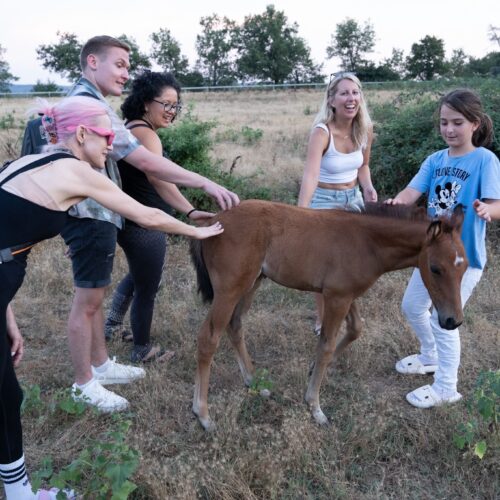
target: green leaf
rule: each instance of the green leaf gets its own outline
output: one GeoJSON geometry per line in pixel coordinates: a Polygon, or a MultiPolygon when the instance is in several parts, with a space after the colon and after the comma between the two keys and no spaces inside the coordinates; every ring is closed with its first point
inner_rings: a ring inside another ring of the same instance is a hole
{"type": "Polygon", "coordinates": [[[135,484],[129,481],[125,481],[120,487],[118,490],[113,490],[113,494],[112,495],[111,500],[126,500],[128,497],[137,487],[135,484]]]}
{"type": "Polygon", "coordinates": [[[474,454],[478,456],[481,460],[483,458],[487,448],[487,445],[485,441],[483,440],[476,444],[474,450],[474,454]]]}
{"type": "Polygon", "coordinates": [[[465,445],[465,437],[463,436],[457,435],[455,434],[453,438],[453,441],[456,447],[461,450],[464,449],[465,445]]]}

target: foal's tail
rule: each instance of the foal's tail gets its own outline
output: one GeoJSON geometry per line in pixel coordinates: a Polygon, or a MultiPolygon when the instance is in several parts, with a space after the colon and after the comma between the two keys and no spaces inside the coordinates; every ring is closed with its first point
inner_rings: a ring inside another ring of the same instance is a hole
{"type": "Polygon", "coordinates": [[[196,270],[198,285],[198,292],[202,294],[203,303],[212,302],[214,295],[214,293],[209,274],[203,257],[202,248],[202,240],[190,240],[190,253],[193,264],[196,270]]]}

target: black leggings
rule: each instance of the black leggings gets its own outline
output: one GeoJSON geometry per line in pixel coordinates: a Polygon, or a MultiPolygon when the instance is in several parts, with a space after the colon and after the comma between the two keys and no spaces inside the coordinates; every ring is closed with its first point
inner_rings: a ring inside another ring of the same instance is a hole
{"type": "Polygon", "coordinates": [[[6,263],[0,265],[0,464],[9,464],[21,458],[23,452],[22,445],[22,433],[20,411],[23,395],[13,367],[10,344],[7,333],[6,311],[8,306],[21,284],[24,276],[24,266],[15,261],[6,263]]]}
{"type": "Polygon", "coordinates": [[[143,346],[149,343],[155,298],[159,288],[166,254],[166,236],[163,232],[145,229],[127,222],[124,230],[118,232],[118,242],[124,251],[129,265],[129,273],[123,279],[118,286],[113,297],[112,310],[124,312],[132,298],[130,318],[134,344],[143,346]]]}

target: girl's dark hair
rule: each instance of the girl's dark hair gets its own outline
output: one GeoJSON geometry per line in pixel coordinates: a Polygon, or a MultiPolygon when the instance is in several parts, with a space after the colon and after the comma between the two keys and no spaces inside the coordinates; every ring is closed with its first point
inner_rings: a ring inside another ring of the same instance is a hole
{"type": "Polygon", "coordinates": [[[178,98],[180,101],[181,88],[179,83],[173,75],[167,72],[163,73],[145,70],[135,78],[132,83],[130,93],[121,106],[123,118],[129,121],[143,118],[146,112],[145,108],[145,104],[160,96],[163,90],[167,87],[173,88],[177,93],[178,98]]]}
{"type": "Polygon", "coordinates": [[[490,145],[493,141],[494,137],[493,124],[492,120],[489,115],[484,112],[480,97],[473,91],[469,89],[458,89],[448,93],[440,99],[438,110],[439,113],[443,105],[445,105],[464,116],[468,121],[472,122],[479,123],[479,126],[473,134],[472,139],[473,145],[477,147],[490,145]]]}

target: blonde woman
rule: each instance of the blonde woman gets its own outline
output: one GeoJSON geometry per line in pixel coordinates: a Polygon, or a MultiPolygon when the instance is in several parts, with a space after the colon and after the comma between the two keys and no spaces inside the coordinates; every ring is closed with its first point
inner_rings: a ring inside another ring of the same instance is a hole
{"type": "MultiPolygon", "coordinates": [[[[370,154],[373,137],[373,126],[363,97],[361,81],[352,73],[344,72],[331,76],[320,110],[314,121],[308,145],[307,156],[297,206],[319,209],[340,209],[360,212],[364,207],[364,201],[377,201],[377,193],[372,183],[369,165],[370,154]]],[[[316,294],[317,316],[314,330],[316,335],[320,335],[323,312],[323,300],[321,294],[316,294]]]]}

